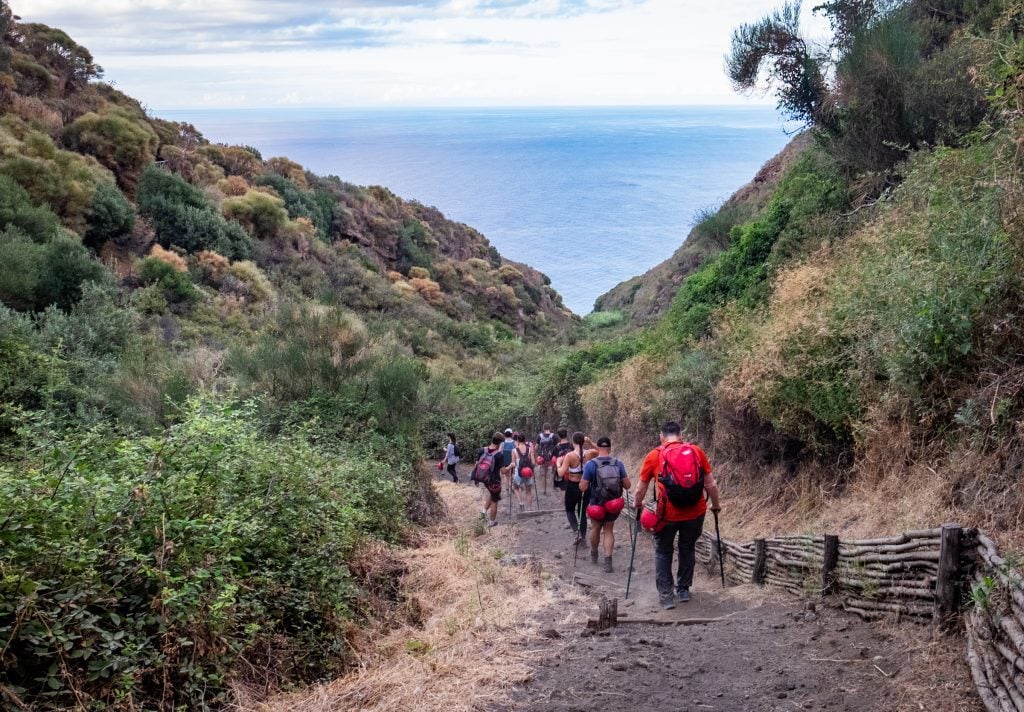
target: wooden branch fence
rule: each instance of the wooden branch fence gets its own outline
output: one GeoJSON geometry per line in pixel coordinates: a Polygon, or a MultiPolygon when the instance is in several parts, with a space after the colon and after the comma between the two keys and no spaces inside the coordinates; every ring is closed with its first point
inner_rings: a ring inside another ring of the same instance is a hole
{"type": "MultiPolygon", "coordinates": [[[[890,537],[842,541],[837,535],[797,535],[758,539],[744,543],[722,540],[726,579],[733,584],[752,583],[777,587],[799,596],[830,596],[845,609],[869,621],[889,617],[936,625],[948,631],[959,630],[962,622],[967,642],[966,657],[978,695],[988,712],[1024,712],[1024,578],[1019,561],[1002,557],[995,543],[981,531],[948,524],[938,528],[909,531],[890,537]]],[[[707,526],[696,547],[697,559],[718,575],[717,542],[707,526]]]]}

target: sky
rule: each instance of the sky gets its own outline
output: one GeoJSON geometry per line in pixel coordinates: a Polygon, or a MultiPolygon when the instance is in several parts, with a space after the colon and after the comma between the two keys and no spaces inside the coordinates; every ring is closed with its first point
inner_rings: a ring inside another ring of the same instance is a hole
{"type": "Polygon", "coordinates": [[[769,96],[740,97],[733,92],[722,68],[732,29],[777,7],[782,0],[318,0],[11,0],[12,9],[26,21],[57,25],[90,50],[105,70],[105,79],[152,108],[465,106],[710,105],[772,103],[769,96]]]}

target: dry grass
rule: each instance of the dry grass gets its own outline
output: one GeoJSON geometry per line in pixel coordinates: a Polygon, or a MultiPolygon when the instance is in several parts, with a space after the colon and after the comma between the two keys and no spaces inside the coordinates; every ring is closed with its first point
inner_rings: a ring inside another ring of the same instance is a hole
{"type": "MultiPolygon", "coordinates": [[[[302,691],[257,702],[243,690],[238,690],[236,709],[262,712],[350,710],[385,711],[443,710],[453,712],[489,709],[505,701],[512,686],[528,681],[537,653],[523,645],[536,634],[537,613],[554,602],[553,589],[547,585],[538,565],[503,566],[498,560],[511,548],[513,533],[502,525],[479,538],[474,536],[474,519],[479,510],[479,490],[444,482],[435,484],[452,514],[451,520],[428,531],[419,546],[395,553],[406,571],[402,584],[403,594],[417,613],[404,618],[421,623],[393,621],[392,627],[355,644],[359,667],[341,679],[302,691]]],[[[552,654],[555,643],[545,643],[545,654],[552,654]]]]}

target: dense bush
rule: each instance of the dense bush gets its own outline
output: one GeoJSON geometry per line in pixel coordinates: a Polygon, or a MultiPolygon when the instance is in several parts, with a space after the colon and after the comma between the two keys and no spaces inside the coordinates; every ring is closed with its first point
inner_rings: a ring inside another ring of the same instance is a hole
{"type": "Polygon", "coordinates": [[[135,225],[135,213],[132,204],[114,184],[102,181],[96,187],[91,211],[88,217],[88,225],[83,235],[83,242],[89,246],[97,248],[107,241],[129,233],[135,225]]]}
{"type": "Polygon", "coordinates": [[[0,229],[14,227],[37,242],[46,242],[58,235],[59,221],[57,217],[49,208],[42,206],[38,207],[34,206],[28,193],[9,176],[0,175],[0,229]]]}
{"type": "Polygon", "coordinates": [[[155,257],[148,257],[140,262],[138,270],[139,276],[144,284],[158,286],[169,303],[189,302],[198,298],[198,291],[192,283],[188,273],[177,269],[166,261],[155,257]]]}
{"type": "Polygon", "coordinates": [[[212,250],[233,259],[246,259],[251,251],[251,239],[239,224],[226,220],[217,213],[199,190],[179,177],[151,164],[143,172],[137,188],[137,201],[140,212],[152,219],[160,242],[164,247],[177,246],[188,251],[212,250]]]}
{"type": "Polygon", "coordinates": [[[76,240],[61,235],[43,244],[36,242],[16,228],[9,228],[0,233],[0,264],[4,265],[0,273],[0,302],[18,310],[39,311],[51,305],[67,310],[81,297],[84,282],[107,282],[109,274],[102,265],[91,258],[87,250],[76,240]]]}
{"type": "Polygon", "coordinates": [[[114,108],[101,114],[93,112],[81,116],[65,128],[62,137],[65,145],[73,150],[93,156],[114,173],[121,188],[132,191],[142,169],[154,159],[158,141],[156,133],[144,118],[126,109],[114,108]]]}
{"type": "Polygon", "coordinates": [[[228,702],[228,681],[258,665],[273,669],[282,680],[312,680],[333,672],[346,655],[346,621],[353,615],[359,591],[346,565],[364,535],[394,537],[403,522],[409,459],[375,441],[332,451],[311,444],[308,429],[294,428],[285,436],[268,439],[252,424],[256,411],[204,401],[189,403],[180,424],[153,438],[122,434],[105,427],[69,432],[46,420],[24,419],[18,455],[0,466],[0,494],[4,517],[0,522],[0,682],[19,697],[47,707],[99,707],[129,702],[137,707],[170,709],[228,702]]]}
{"type": "Polygon", "coordinates": [[[255,185],[269,186],[282,198],[289,217],[295,219],[302,217],[311,221],[316,228],[319,237],[326,240],[334,217],[334,200],[325,192],[318,190],[305,190],[301,188],[294,182],[283,176],[272,173],[260,176],[255,180],[255,185]]]}
{"type": "Polygon", "coordinates": [[[224,199],[221,208],[224,216],[242,225],[250,234],[259,239],[274,239],[287,224],[288,216],[282,199],[257,190],[252,190],[241,196],[224,199]]]}

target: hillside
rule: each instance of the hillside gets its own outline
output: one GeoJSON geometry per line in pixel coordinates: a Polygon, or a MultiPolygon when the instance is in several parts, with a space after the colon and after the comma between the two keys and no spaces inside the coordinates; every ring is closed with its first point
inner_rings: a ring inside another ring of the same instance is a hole
{"type": "Polygon", "coordinates": [[[761,211],[781,178],[810,143],[810,135],[800,134],[761,168],[751,181],[738,190],[718,208],[703,213],[682,244],[671,257],[641,275],[622,282],[596,299],[594,312],[620,312],[630,326],[644,326],[655,322],[669,306],[682,281],[701,267],[703,263],[728,247],[732,228],[748,220],[761,211]]]}
{"type": "Polygon", "coordinates": [[[784,113],[807,124],[809,140],[758,200],[759,209],[736,216],[736,197],[703,222],[729,226],[729,240],[711,251],[699,225],[675,257],[652,274],[619,286],[599,302],[600,309],[622,309],[643,326],[577,351],[551,372],[538,409],[550,418],[561,412],[640,453],[663,419],[677,419],[713,453],[737,519],[755,531],[888,531],[954,519],[987,528],[1012,546],[1024,541],[1020,474],[1024,469],[1024,363],[1020,341],[1022,252],[1020,162],[1023,5],[1018,2],[926,3],[909,0],[895,4],[830,2],[822,8],[836,32],[830,53],[812,54],[794,15],[785,9],[736,30],[729,73],[740,90],[771,83],[784,113]],[[685,254],[695,254],[691,267],[677,268],[685,254]],[[676,289],[671,283],[690,268],[676,289]]]}
{"type": "Polygon", "coordinates": [[[154,118],[137,101],[105,83],[92,54],[60,29],[22,21],[0,0],[0,681],[0,707],[194,709],[227,704],[240,678],[281,686],[335,675],[353,663],[352,638],[400,597],[399,576],[379,553],[414,536],[415,524],[434,515],[437,501],[420,468],[423,453],[454,426],[470,441],[494,429],[501,385],[490,380],[583,328],[540,272],[502,257],[480,232],[380,187],[362,187],[312,173],[285,157],[263,157],[254,147],[211,144],[194,126],[154,118]],[[458,404],[483,389],[488,406],[472,413],[458,404]]]}

